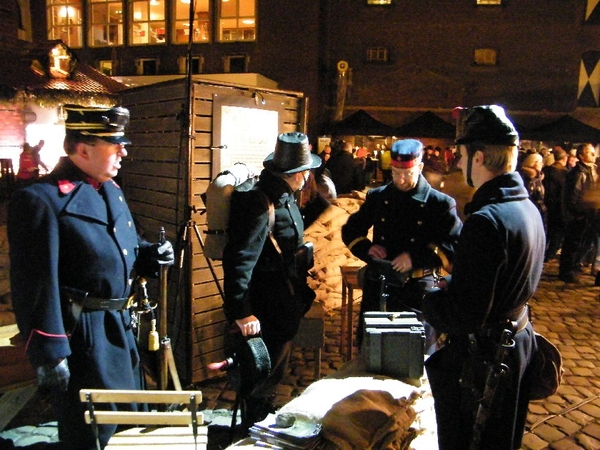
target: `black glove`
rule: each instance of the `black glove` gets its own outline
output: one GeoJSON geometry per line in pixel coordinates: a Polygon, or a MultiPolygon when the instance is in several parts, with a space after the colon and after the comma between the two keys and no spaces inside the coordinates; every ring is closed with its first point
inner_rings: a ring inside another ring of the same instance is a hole
{"type": "Polygon", "coordinates": [[[38,388],[41,392],[48,393],[55,391],[64,392],[67,390],[70,377],[70,373],[67,360],[66,358],[57,364],[49,364],[41,366],[37,368],[38,388]]]}
{"type": "Polygon", "coordinates": [[[161,265],[170,265],[174,264],[174,250],[172,245],[168,240],[163,243],[158,243],[152,244],[151,251],[151,257],[152,261],[161,265]]]}

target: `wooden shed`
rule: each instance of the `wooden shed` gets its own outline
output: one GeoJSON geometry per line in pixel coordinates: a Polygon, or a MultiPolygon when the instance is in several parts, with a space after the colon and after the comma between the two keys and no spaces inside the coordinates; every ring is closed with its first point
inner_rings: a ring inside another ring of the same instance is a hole
{"type": "MultiPolygon", "coordinates": [[[[167,238],[176,245],[177,263],[170,269],[168,288],[168,330],[175,356],[178,374],[183,383],[196,383],[222,374],[207,371],[206,364],[223,359],[223,334],[225,326],[219,282],[223,281],[220,261],[207,260],[203,253],[206,220],[205,209],[201,196],[214,176],[235,162],[242,161],[262,168],[262,160],[273,151],[278,133],[305,130],[307,100],[302,93],[260,88],[184,77],[179,79],[128,89],[122,93],[122,105],[130,109],[131,117],[128,135],[132,142],[120,173],[120,182],[141,232],[149,241],[156,241],[161,227],[165,228],[167,238]]],[[[148,281],[149,299],[158,297],[156,283],[148,281]]]]}

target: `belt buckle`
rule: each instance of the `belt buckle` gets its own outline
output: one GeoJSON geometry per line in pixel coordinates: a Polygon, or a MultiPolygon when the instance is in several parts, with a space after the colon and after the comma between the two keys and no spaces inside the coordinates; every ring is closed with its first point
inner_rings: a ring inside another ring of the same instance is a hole
{"type": "Polygon", "coordinates": [[[111,300],[109,299],[100,299],[99,305],[98,306],[100,310],[110,310],[111,308],[111,300]]]}

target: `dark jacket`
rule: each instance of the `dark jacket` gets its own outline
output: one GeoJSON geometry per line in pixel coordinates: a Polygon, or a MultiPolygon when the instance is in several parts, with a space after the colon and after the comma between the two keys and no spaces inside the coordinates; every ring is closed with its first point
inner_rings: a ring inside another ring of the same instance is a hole
{"type": "Polygon", "coordinates": [[[596,209],[600,209],[600,205],[593,205],[586,201],[586,194],[592,193],[596,185],[594,178],[593,168],[579,161],[567,174],[563,194],[563,213],[566,221],[586,218],[592,220],[596,209]]]}
{"type": "Polygon", "coordinates": [[[544,201],[547,208],[549,222],[559,223],[563,223],[562,203],[562,199],[566,176],[568,172],[566,167],[559,163],[555,163],[549,166],[545,166],[542,170],[544,177],[542,181],[545,190],[544,201]]]}
{"type": "Polygon", "coordinates": [[[421,174],[416,187],[411,192],[401,192],[392,183],[368,191],[365,202],[356,213],[352,214],[342,229],[342,239],[354,255],[366,262],[371,262],[367,253],[370,247],[375,244],[381,245],[387,249],[387,259],[391,260],[403,252],[410,252],[414,269],[438,267],[442,265],[440,258],[434,251],[437,246],[451,264],[454,258],[454,249],[462,224],[457,214],[455,200],[447,195],[432,188],[421,174]],[[373,241],[366,237],[373,226],[373,241]]]}
{"type": "MultiPolygon", "coordinates": [[[[492,360],[495,353],[495,340],[486,338],[479,330],[487,329],[520,308],[531,299],[536,289],[542,272],[545,243],[543,224],[535,206],[528,199],[528,194],[518,173],[514,172],[496,177],[481,186],[465,209],[469,216],[465,222],[457,248],[453,274],[447,290],[439,291],[425,298],[423,309],[427,321],[439,331],[449,333],[449,343],[430,357],[426,364],[434,396],[438,427],[440,450],[469,448],[474,411],[478,405],[470,403],[459,382],[467,367],[477,372],[476,383],[481,390],[485,379],[485,370],[477,371],[482,366],[470,362],[468,333],[476,333],[479,341],[478,361],[492,360]]],[[[517,344],[506,362],[510,369],[508,377],[502,378],[487,430],[481,448],[492,449],[506,449],[519,448],[523,432],[529,397],[525,372],[535,347],[533,330],[530,324],[513,338],[517,344]]]]}
{"type": "Polygon", "coordinates": [[[8,216],[8,234],[10,247],[12,299],[19,328],[27,342],[27,353],[34,366],[52,363],[67,356],[72,378],[60,414],[68,414],[70,418],[59,417],[59,426],[72,421],[73,430],[70,438],[79,439],[90,435],[89,427],[84,425],[78,392],[82,388],[138,389],[142,387],[137,345],[131,329],[131,319],[128,311],[83,311],[75,324],[71,306],[60,290],[70,288],[100,298],[121,298],[130,296],[135,267],[149,252],[150,244],[139,239],[133,220],[120,188],[112,181],[105,182],[99,191],[86,181],[85,175],[66,158],[62,158],[52,173],[17,191],[11,197],[8,216]]]}
{"type": "Polygon", "coordinates": [[[522,178],[526,189],[529,194],[530,199],[535,205],[542,217],[544,223],[546,223],[547,213],[547,208],[545,202],[545,188],[543,182],[543,175],[535,169],[531,167],[521,167],[518,171],[522,178]]]}
{"type": "Polygon", "coordinates": [[[229,239],[223,253],[224,287],[224,308],[227,319],[231,321],[254,315],[260,320],[263,335],[270,341],[286,342],[295,336],[300,320],[308,306],[305,302],[308,297],[311,302],[315,295],[306,283],[306,272],[295,273],[293,254],[303,242],[304,229],[301,215],[291,188],[284,180],[263,169],[256,187],[249,192],[234,192],[231,201],[228,233],[229,239]],[[278,253],[268,236],[269,224],[269,202],[274,205],[275,220],[273,234],[282,252],[278,253]],[[293,296],[288,281],[292,283],[293,296]]]}
{"type": "Polygon", "coordinates": [[[333,182],[335,186],[337,195],[350,193],[353,190],[362,190],[365,188],[364,173],[362,165],[347,151],[343,149],[334,149],[325,167],[329,170],[333,182]]]}

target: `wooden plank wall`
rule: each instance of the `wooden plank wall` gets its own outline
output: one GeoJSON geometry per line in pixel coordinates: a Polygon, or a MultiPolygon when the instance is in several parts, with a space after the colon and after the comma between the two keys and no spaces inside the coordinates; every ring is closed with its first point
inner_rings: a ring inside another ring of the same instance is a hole
{"type": "MultiPolygon", "coordinates": [[[[250,98],[255,89],[247,87],[194,81],[192,85],[192,106],[191,110],[192,138],[188,140],[186,129],[182,139],[181,124],[176,118],[185,103],[185,80],[177,80],[125,91],[123,105],[130,108],[132,119],[129,129],[132,143],[129,155],[123,169],[124,190],[133,213],[144,229],[155,230],[161,225],[166,225],[167,236],[177,243],[178,253],[183,247],[185,256],[180,276],[177,263],[170,274],[169,293],[169,332],[173,342],[179,375],[185,383],[196,383],[223,374],[207,371],[206,364],[223,359],[223,333],[226,328],[218,282],[222,286],[222,269],[220,261],[208,261],[202,250],[206,220],[201,194],[205,192],[211,179],[213,160],[213,95],[245,96],[250,98]],[[185,232],[187,239],[182,241],[185,232]]],[[[305,130],[305,100],[301,94],[282,91],[269,91],[264,93],[284,103],[284,128],[281,132],[305,130]]]]}

